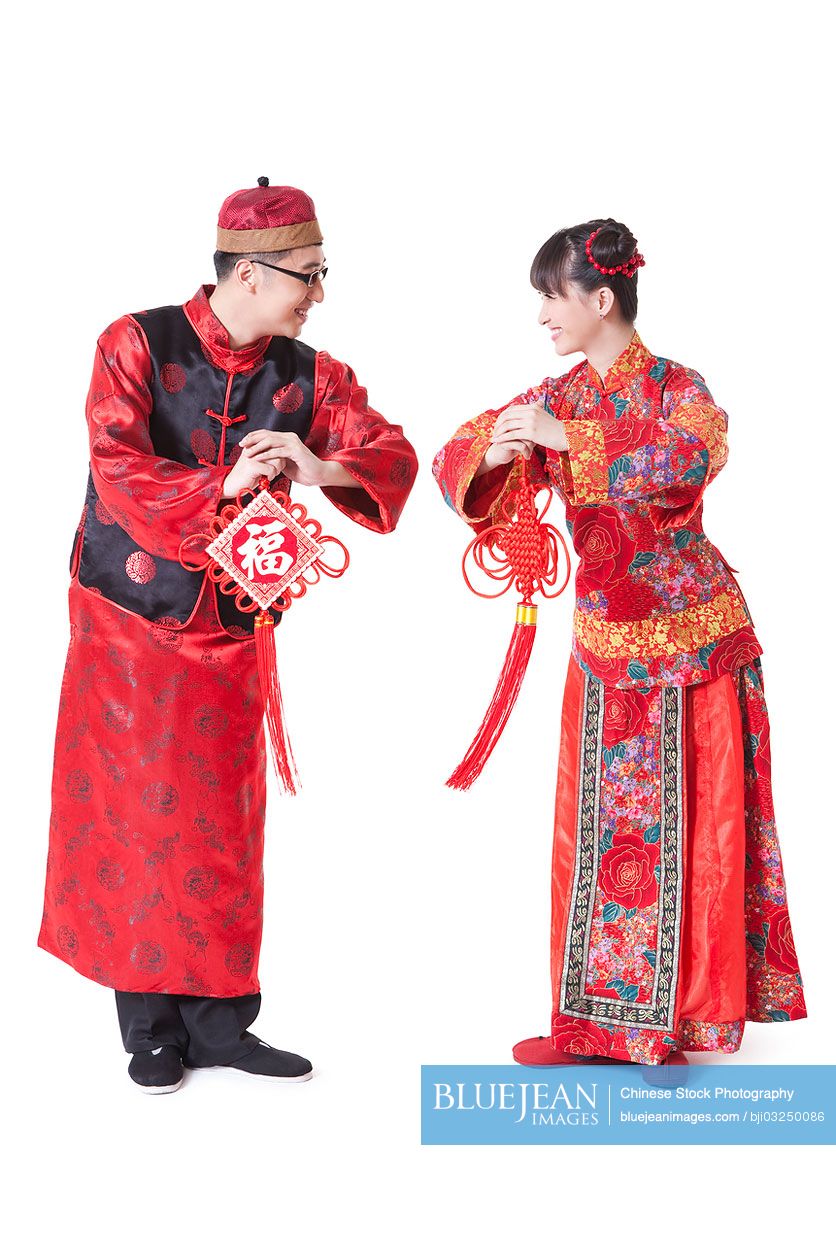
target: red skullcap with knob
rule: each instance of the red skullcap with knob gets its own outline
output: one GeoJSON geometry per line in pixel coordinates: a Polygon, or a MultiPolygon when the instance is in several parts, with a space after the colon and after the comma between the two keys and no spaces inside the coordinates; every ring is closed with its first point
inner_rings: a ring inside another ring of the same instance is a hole
{"type": "Polygon", "coordinates": [[[219,211],[216,246],[219,251],[236,254],[278,251],[322,243],[322,232],[317,220],[313,201],[303,190],[289,186],[270,187],[267,176],[260,176],[257,187],[236,191],[226,198],[219,211]]]}

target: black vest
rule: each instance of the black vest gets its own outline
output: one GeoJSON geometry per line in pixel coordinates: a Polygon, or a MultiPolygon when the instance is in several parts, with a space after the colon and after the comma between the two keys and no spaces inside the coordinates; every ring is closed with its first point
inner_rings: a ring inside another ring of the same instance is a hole
{"type": "MultiPolygon", "coordinates": [[[[150,348],[152,409],[149,419],[150,440],[157,455],[191,467],[221,464],[218,459],[224,427],[220,416],[247,418],[227,425],[223,464],[232,465],[232,451],[245,433],[259,429],[294,431],[304,441],[310,429],[313,410],[315,350],[295,339],[272,337],[260,365],[252,373],[233,374],[228,406],[223,409],[230,375],[207,359],[200,341],[181,306],[165,306],[132,315],[144,331],[150,348]],[[282,388],[289,412],[282,412],[273,399],[282,388]]],[[[129,577],[125,562],[138,550],[137,542],[114,521],[102,522],[96,508],[100,501],[90,472],[84,509],[71,552],[70,571],[84,587],[95,587],[105,598],[153,622],[164,616],[171,624],[186,624],[196,606],[205,572],[189,572],[178,562],[153,555],[156,573],[148,583],[138,583],[129,577]]],[[[221,623],[236,636],[254,631],[254,614],[238,611],[233,598],[214,588],[221,623]]],[[[288,492],[290,482],[283,476],[278,485],[288,492]]],[[[105,520],[110,516],[99,506],[105,520]]]]}

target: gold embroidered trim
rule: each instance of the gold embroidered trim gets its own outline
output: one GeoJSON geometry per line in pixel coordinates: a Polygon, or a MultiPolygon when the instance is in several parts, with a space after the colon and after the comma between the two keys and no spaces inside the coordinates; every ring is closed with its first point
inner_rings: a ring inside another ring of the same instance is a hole
{"type": "MultiPolygon", "coordinates": [[[[464,508],[464,500],[474,480],[475,472],[482,460],[486,451],[490,444],[490,435],[476,434],[467,453],[461,470],[457,477],[455,487],[456,497],[455,506],[458,513],[468,522],[478,522],[488,517],[487,515],[469,515],[464,508]]],[[[474,420],[475,427],[478,420],[474,420]]]]}
{"type": "Polygon", "coordinates": [[[609,489],[607,457],[603,429],[600,423],[593,419],[580,419],[565,422],[565,430],[568,447],[568,458],[574,490],[572,501],[574,505],[597,504],[607,501],[609,489]]]}
{"type": "Polygon", "coordinates": [[[573,620],[574,632],[581,646],[599,658],[610,659],[622,657],[667,656],[680,652],[692,652],[752,623],[740,595],[735,589],[720,593],[713,600],[666,615],[634,621],[606,621],[576,607],[573,620]]]}

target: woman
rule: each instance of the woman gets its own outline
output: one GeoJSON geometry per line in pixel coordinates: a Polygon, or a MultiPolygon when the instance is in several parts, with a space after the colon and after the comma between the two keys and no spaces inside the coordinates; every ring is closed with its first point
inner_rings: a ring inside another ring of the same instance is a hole
{"type": "Polygon", "coordinates": [[[529,277],[543,298],[539,322],[549,329],[558,357],[581,352],[586,360],[461,426],[435,457],[433,470],[446,500],[478,533],[499,520],[502,505],[519,481],[520,458],[527,458],[533,484],[553,487],[565,503],[568,529],[579,557],[571,653],[563,701],[553,849],[551,945],[553,1012],[550,1036],[527,1039],[513,1049],[517,1062],[535,1065],[609,1059],[647,1064],[687,1062],[682,1050],[737,1052],[746,1022],[805,1018],[806,1008],[792,937],[771,792],[768,720],[758,639],[743,595],[731,569],[702,530],[702,495],[725,464],[727,418],[696,371],[651,353],[636,331],[637,271],[645,262],[629,229],[611,219],[598,219],[556,232],[537,252],[529,277]]]}

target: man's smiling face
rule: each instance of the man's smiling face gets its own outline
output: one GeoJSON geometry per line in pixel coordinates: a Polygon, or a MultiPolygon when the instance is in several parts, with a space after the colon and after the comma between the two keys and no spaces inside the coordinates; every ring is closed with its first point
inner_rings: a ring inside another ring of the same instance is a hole
{"type": "MultiPolygon", "coordinates": [[[[322,301],[324,294],[322,280],[318,279],[309,287],[303,281],[253,261],[256,281],[255,300],[258,306],[258,320],[271,335],[295,338],[299,336],[314,302],[322,301]]],[[[303,274],[310,274],[325,267],[325,256],[321,245],[305,245],[292,250],[272,264],[303,274]]]]}

